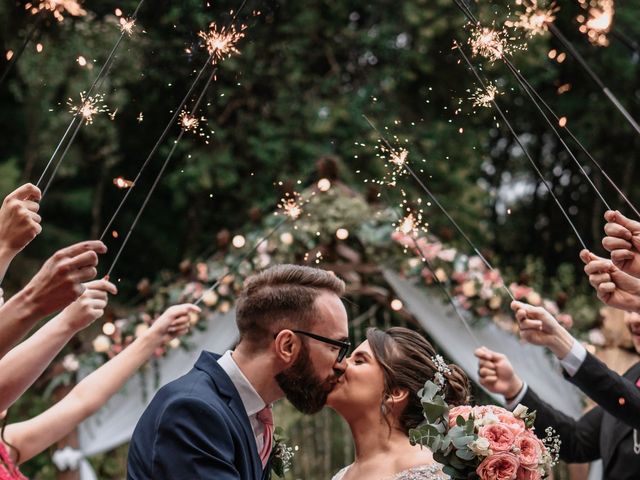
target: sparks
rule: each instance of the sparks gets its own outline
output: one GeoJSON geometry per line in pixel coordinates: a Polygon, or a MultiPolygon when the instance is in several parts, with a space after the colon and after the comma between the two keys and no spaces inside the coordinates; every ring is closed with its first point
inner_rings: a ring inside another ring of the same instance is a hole
{"type": "Polygon", "coordinates": [[[479,88],[476,91],[469,99],[473,101],[473,107],[491,107],[493,101],[495,100],[496,96],[500,94],[496,86],[492,84],[488,84],[486,88],[487,89],[479,88]]]}
{"type": "Polygon", "coordinates": [[[36,4],[30,2],[25,5],[25,9],[29,11],[30,13],[35,15],[42,11],[50,11],[56,19],[61,23],[64,19],[64,13],[67,13],[72,16],[84,16],[87,12],[82,8],[77,0],[42,0],[40,3],[36,4]]]}
{"type": "Polygon", "coordinates": [[[613,0],[578,0],[583,9],[587,10],[587,16],[583,15],[579,15],[577,19],[580,24],[580,32],[586,34],[589,40],[593,45],[600,46],[609,46],[609,41],[608,34],[611,30],[615,9],[613,0]]]}
{"type": "Polygon", "coordinates": [[[468,41],[474,56],[481,56],[486,58],[491,61],[502,59],[505,54],[509,54],[514,50],[524,48],[522,47],[516,47],[508,42],[511,38],[508,37],[508,33],[504,30],[497,30],[493,28],[485,27],[480,25],[472,26],[472,31],[468,41]]]}
{"type": "Polygon", "coordinates": [[[389,157],[390,162],[397,166],[402,167],[405,165],[407,158],[409,152],[405,149],[401,149],[398,151],[392,151],[390,154],[390,159],[389,157]]]}
{"type": "Polygon", "coordinates": [[[107,112],[109,111],[106,104],[102,103],[104,100],[104,95],[100,94],[96,94],[95,96],[85,97],[85,92],[81,92],[80,97],[80,102],[78,105],[74,104],[72,99],[70,97],[67,103],[70,107],[70,113],[82,116],[86,124],[93,124],[93,116],[97,114],[107,112]]]}
{"type": "Polygon", "coordinates": [[[124,33],[128,34],[130,36],[132,35],[134,27],[135,27],[135,19],[131,18],[127,19],[123,17],[119,18],[121,32],[124,33]]]}
{"type": "Polygon", "coordinates": [[[244,37],[243,31],[247,26],[241,26],[239,32],[234,25],[218,29],[214,21],[209,26],[209,32],[201,31],[197,35],[204,40],[205,46],[212,58],[212,63],[217,63],[222,60],[231,56],[231,55],[240,53],[235,44],[244,37]]]}
{"type": "Polygon", "coordinates": [[[134,184],[134,182],[130,180],[127,180],[122,177],[118,177],[113,179],[113,182],[115,186],[121,189],[131,188],[134,184]]]}
{"type": "Polygon", "coordinates": [[[302,212],[302,208],[300,200],[299,201],[300,194],[296,192],[291,193],[286,193],[284,198],[281,199],[277,207],[281,210],[282,214],[289,216],[291,219],[295,220],[301,216],[302,212]]]}
{"type": "Polygon", "coordinates": [[[195,132],[198,128],[199,123],[199,119],[193,115],[186,111],[182,111],[179,117],[179,123],[181,127],[184,131],[191,132],[195,132]]]}
{"type": "MultiPolygon", "coordinates": [[[[513,22],[511,21],[505,22],[505,26],[524,29],[529,37],[533,37],[537,35],[542,35],[548,31],[548,25],[554,22],[556,18],[555,14],[559,9],[554,1],[549,7],[544,7],[538,6],[537,0],[532,0],[526,7],[524,12],[520,13],[517,21],[513,22]]],[[[519,4],[522,2],[515,2],[519,4]]]]}

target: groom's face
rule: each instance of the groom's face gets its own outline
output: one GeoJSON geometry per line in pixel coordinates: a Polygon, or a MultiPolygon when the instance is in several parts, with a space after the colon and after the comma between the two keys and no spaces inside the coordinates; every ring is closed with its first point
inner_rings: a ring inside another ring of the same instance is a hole
{"type": "Polygon", "coordinates": [[[635,350],[640,354],[640,314],[633,312],[625,312],[624,317],[625,322],[631,334],[635,350]]]}
{"type": "MultiPolygon", "coordinates": [[[[293,365],[276,376],[276,380],[290,402],[301,412],[309,414],[316,413],[325,405],[327,397],[346,368],[346,361],[337,362],[339,348],[320,341],[299,335],[301,343],[301,352],[293,365]]],[[[346,311],[339,297],[332,293],[323,293],[316,300],[315,304],[316,318],[309,332],[324,337],[337,340],[348,339],[348,324],[346,311]]]]}

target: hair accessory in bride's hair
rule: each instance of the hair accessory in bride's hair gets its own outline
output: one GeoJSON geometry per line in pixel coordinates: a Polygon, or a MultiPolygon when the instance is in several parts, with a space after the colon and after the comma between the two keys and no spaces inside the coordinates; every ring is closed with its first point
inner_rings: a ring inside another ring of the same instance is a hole
{"type": "Polygon", "coordinates": [[[444,390],[446,382],[446,375],[451,375],[451,369],[450,369],[441,355],[436,355],[431,358],[436,370],[433,381],[439,388],[440,390],[444,390]]]}

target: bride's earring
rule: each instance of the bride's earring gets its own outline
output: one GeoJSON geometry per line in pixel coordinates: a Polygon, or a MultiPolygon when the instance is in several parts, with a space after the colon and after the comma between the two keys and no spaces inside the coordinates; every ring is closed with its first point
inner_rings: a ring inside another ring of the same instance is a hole
{"type": "Polygon", "coordinates": [[[387,394],[385,394],[384,398],[381,404],[381,412],[385,417],[388,413],[388,409],[389,410],[386,403],[390,398],[391,397],[387,394]]]}

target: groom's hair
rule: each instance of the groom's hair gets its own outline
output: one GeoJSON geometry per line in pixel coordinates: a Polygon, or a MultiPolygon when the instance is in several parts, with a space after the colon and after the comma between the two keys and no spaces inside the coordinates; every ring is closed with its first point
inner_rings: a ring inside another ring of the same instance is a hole
{"type": "Polygon", "coordinates": [[[273,339],[273,335],[286,328],[305,330],[310,329],[317,315],[314,301],[323,293],[333,293],[340,297],[345,293],[345,283],[331,272],[316,268],[287,264],[272,267],[248,278],[238,299],[236,307],[236,320],[240,335],[240,342],[246,341],[256,348],[264,347],[273,339]]]}

